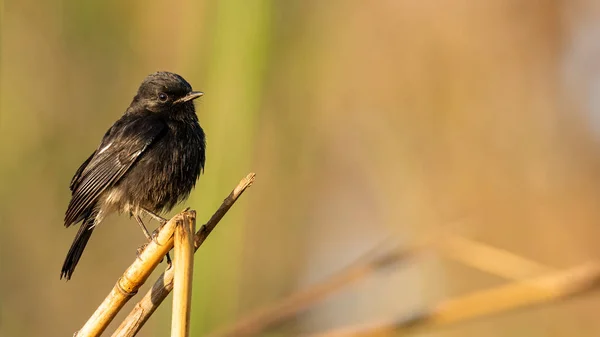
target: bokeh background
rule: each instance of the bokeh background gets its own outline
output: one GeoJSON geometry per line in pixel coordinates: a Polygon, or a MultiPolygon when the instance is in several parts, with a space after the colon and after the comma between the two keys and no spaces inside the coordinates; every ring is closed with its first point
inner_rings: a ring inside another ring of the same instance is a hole
{"type": "MultiPolygon", "coordinates": [[[[208,138],[207,168],[192,196],[185,204],[199,211],[200,222],[207,219],[245,173],[257,172],[257,181],[220,224],[196,256],[192,319],[194,337],[231,323],[251,310],[294,292],[342,268],[390,236],[407,243],[426,232],[452,224],[454,232],[558,268],[568,267],[598,257],[600,234],[600,3],[592,0],[558,1],[547,0],[427,1],[393,0],[299,1],[64,1],[4,0],[1,7],[0,186],[0,336],[69,336],[84,323],[129,263],[144,240],[135,222],[125,216],[108,218],[95,233],[71,281],[59,281],[60,266],[77,229],[62,227],[63,214],[69,199],[68,182],[79,165],[96,147],[105,131],[124,111],[145,75],[163,69],[181,74],[197,89],[206,93],[195,105],[208,138]]],[[[432,255],[374,276],[334,296],[268,335],[293,336],[384,318],[407,315],[441,299],[500,284],[504,281],[432,255]]],[[[600,297],[594,295],[462,324],[426,334],[432,336],[599,336],[600,297]]],[[[148,337],[168,335],[170,327],[170,297],[139,335],[148,337]]]]}

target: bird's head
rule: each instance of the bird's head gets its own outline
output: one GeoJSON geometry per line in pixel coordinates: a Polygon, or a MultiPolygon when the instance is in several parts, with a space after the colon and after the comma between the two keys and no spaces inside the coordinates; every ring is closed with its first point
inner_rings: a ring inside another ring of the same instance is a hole
{"type": "Polygon", "coordinates": [[[190,109],[177,109],[180,107],[190,107],[193,112],[193,100],[203,95],[203,93],[198,91],[193,91],[191,86],[182,76],[169,72],[156,72],[146,77],[140,86],[132,104],[143,108],[153,112],[186,111],[190,109]]]}

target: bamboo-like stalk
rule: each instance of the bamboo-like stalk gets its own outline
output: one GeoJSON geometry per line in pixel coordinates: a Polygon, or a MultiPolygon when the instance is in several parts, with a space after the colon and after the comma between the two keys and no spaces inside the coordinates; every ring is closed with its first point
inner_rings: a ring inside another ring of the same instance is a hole
{"type": "MultiPolygon", "coordinates": [[[[160,276],[153,286],[145,295],[134,307],[130,313],[113,334],[112,337],[131,337],[135,335],[169,294],[173,288],[174,273],[173,268],[169,268],[160,276]]],[[[234,204],[247,188],[251,186],[255,178],[255,173],[250,173],[242,180],[223,202],[219,208],[213,215],[210,220],[197,231],[194,238],[194,247],[196,251],[220,221],[227,212],[234,204]]]]}
{"type": "Polygon", "coordinates": [[[172,314],[172,318],[171,337],[189,337],[192,285],[193,273],[194,251],[195,213],[193,218],[184,216],[183,221],[177,223],[175,230],[174,241],[174,273],[176,274],[174,280],[174,290],[172,314]]]}
{"type": "Polygon", "coordinates": [[[600,284],[600,266],[596,263],[590,263],[566,270],[550,273],[537,278],[515,282],[452,299],[444,301],[424,312],[409,318],[379,322],[360,326],[343,328],[313,335],[313,337],[361,337],[388,336],[403,333],[421,331],[499,313],[552,302],[572,296],[579,295],[598,288],[600,284]]]}
{"type": "Polygon", "coordinates": [[[187,210],[176,215],[161,228],[154,240],[151,241],[119,279],[109,294],[81,329],[76,334],[77,337],[91,337],[100,336],[102,333],[129,299],[136,294],[138,290],[167,253],[173,246],[173,234],[177,221],[181,221],[187,210]]]}

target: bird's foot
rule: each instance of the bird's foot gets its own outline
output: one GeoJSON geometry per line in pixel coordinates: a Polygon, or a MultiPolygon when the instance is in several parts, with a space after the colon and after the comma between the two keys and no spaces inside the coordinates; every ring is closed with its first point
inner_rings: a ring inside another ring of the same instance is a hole
{"type": "Polygon", "coordinates": [[[161,228],[163,227],[161,226],[160,226],[152,232],[151,239],[154,243],[160,246],[162,245],[158,242],[157,238],[161,228]]]}
{"type": "Polygon", "coordinates": [[[144,250],[147,247],[148,243],[146,243],[142,245],[138,248],[137,248],[136,252],[136,256],[139,260],[141,254],[144,250]]]}
{"type": "MultiPolygon", "coordinates": [[[[136,256],[138,259],[142,259],[140,257],[141,254],[148,245],[151,242],[149,242],[140,246],[136,251],[136,256]]],[[[167,251],[166,257],[168,266],[167,269],[171,268],[172,264],[172,261],[170,256],[168,252],[167,251]]],[[[160,262],[161,264],[164,260],[164,257],[160,262]]]]}
{"type": "Polygon", "coordinates": [[[160,231],[168,222],[168,220],[167,219],[163,219],[161,220],[157,220],[158,223],[159,221],[159,225],[156,229],[156,231],[160,231]]]}

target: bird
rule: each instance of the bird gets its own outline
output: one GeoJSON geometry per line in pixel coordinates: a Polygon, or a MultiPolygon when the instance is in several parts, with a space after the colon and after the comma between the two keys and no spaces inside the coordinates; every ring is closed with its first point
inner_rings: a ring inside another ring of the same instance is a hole
{"type": "Polygon", "coordinates": [[[164,225],[167,221],[159,215],[170,211],[174,206],[187,199],[204,169],[206,158],[206,137],[197,117],[193,101],[204,94],[199,91],[193,91],[191,85],[181,76],[172,72],[160,71],[149,75],[144,79],[126,111],[105,133],[98,147],[77,170],[70,182],[71,198],[65,213],[64,224],[67,228],[80,222],[81,224],[63,263],[60,278],[70,279],[94,230],[109,213],[128,214],[136,220],[148,240],[152,239],[142,220],[142,216],[147,215],[164,225]]]}

